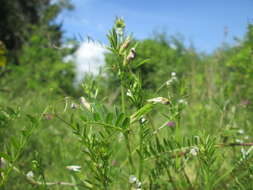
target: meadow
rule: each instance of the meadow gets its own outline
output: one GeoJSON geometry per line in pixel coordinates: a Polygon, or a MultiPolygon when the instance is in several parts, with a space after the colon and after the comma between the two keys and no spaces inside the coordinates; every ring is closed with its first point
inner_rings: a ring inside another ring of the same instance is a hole
{"type": "Polygon", "coordinates": [[[74,63],[62,61],[64,57],[75,50],[64,48],[60,49],[48,45],[48,39],[44,38],[45,31],[40,28],[34,33],[23,47],[19,57],[22,66],[8,64],[1,68],[0,109],[0,189],[7,190],[42,190],[46,189],[59,190],[71,189],[114,190],[176,190],[253,189],[252,139],[253,111],[253,53],[253,25],[249,24],[244,38],[235,47],[224,43],[212,54],[199,53],[193,48],[186,48],[179,39],[160,34],[145,40],[137,40],[126,32],[126,25],[123,19],[117,18],[112,28],[108,33],[108,42],[106,58],[106,64],[101,70],[99,75],[86,74],[79,86],[72,85],[75,77],[74,63]]]}

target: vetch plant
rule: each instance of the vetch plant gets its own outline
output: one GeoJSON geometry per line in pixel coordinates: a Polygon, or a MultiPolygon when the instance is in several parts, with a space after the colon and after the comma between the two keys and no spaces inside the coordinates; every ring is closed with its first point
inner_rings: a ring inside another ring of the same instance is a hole
{"type": "MultiPolygon", "coordinates": [[[[81,171],[83,178],[78,180],[88,189],[176,189],[210,189],[219,188],[219,183],[229,178],[231,171],[223,175],[225,168],[220,167],[224,162],[223,154],[221,154],[221,148],[228,146],[245,146],[240,142],[222,144],[218,143],[218,139],[206,134],[202,131],[191,132],[191,135],[184,134],[181,122],[183,116],[182,112],[189,104],[185,97],[173,97],[169,91],[168,97],[164,97],[158,94],[161,88],[165,87],[180,81],[175,72],[171,72],[171,79],[163,84],[156,92],[157,96],[149,97],[145,94],[142,84],[141,74],[138,70],[143,64],[147,64],[146,60],[139,62],[135,60],[138,55],[138,45],[133,38],[125,33],[125,24],[123,18],[117,18],[113,27],[107,36],[109,40],[109,44],[108,48],[115,57],[117,61],[108,68],[112,72],[116,73],[120,84],[120,105],[108,106],[104,101],[99,99],[98,93],[99,91],[92,81],[87,81],[84,85],[85,95],[79,99],[81,104],[78,114],[71,115],[71,121],[64,121],[72,128],[74,133],[78,138],[82,147],[81,150],[84,156],[84,164],[81,171]],[[154,112],[159,113],[158,122],[154,120],[154,112]]],[[[79,167],[72,170],[79,172],[79,167]]]]}
{"type": "MultiPolygon", "coordinates": [[[[121,94],[120,92],[121,101],[120,106],[116,105],[112,108],[107,106],[97,98],[98,96],[93,96],[90,92],[99,92],[95,85],[83,87],[89,92],[85,91],[86,96],[80,98],[81,108],[79,115],[73,115],[71,121],[67,122],[74,132],[79,138],[84,156],[85,162],[84,167],[87,173],[86,178],[82,179],[84,186],[87,186],[87,181],[91,185],[93,189],[106,189],[123,188],[125,176],[129,176],[129,187],[126,189],[141,189],[154,188],[160,177],[170,179],[169,185],[179,188],[173,177],[176,166],[175,158],[181,160],[180,155],[188,154],[189,151],[193,155],[197,152],[191,143],[188,148],[178,144],[180,139],[175,138],[173,134],[163,135],[163,131],[171,132],[170,127],[176,127],[176,123],[169,121],[174,118],[165,118],[163,126],[157,126],[153,124],[151,113],[156,110],[161,106],[167,107],[167,109],[173,110],[174,104],[170,97],[147,97],[144,93],[142,85],[141,73],[138,72],[138,68],[145,64],[145,60],[139,63],[134,60],[138,55],[138,44],[133,41],[131,36],[125,34],[125,24],[122,18],[117,18],[114,26],[107,36],[109,40],[110,44],[108,48],[114,55],[117,59],[117,62],[111,66],[112,72],[116,72],[120,82],[121,94]],[[181,153],[181,148],[184,153],[181,153]]],[[[174,71],[171,78],[176,78],[174,71]]],[[[84,85],[93,84],[92,82],[88,82],[84,85]]]]}

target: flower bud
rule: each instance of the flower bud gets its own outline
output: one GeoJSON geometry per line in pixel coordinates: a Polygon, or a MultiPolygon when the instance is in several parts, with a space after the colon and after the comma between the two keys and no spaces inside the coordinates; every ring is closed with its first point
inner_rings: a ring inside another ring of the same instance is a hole
{"type": "Polygon", "coordinates": [[[83,97],[80,97],[80,101],[84,108],[89,109],[87,110],[91,111],[91,106],[89,102],[83,97]]]}
{"type": "Polygon", "coordinates": [[[136,56],[136,53],[135,48],[131,48],[131,49],[127,57],[127,61],[133,60],[136,56]]]}
{"type": "Polygon", "coordinates": [[[119,29],[117,28],[124,29],[125,27],[125,23],[123,18],[116,18],[115,24],[115,28],[116,28],[119,29]]]}
{"type": "Polygon", "coordinates": [[[120,51],[119,49],[120,54],[128,47],[131,41],[131,38],[128,36],[125,40],[120,47],[120,51]]]}

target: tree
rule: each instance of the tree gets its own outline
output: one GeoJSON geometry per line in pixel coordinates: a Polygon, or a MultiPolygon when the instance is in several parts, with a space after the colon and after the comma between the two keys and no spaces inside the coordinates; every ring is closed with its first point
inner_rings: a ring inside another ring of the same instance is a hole
{"type": "Polygon", "coordinates": [[[68,2],[63,0],[58,3],[51,3],[51,0],[7,0],[9,1],[4,0],[0,0],[0,11],[1,15],[0,20],[0,39],[6,46],[9,51],[16,56],[17,53],[21,48],[23,44],[28,38],[32,31],[34,26],[47,26],[50,30],[54,30],[58,34],[58,38],[55,39],[59,41],[61,36],[60,25],[52,22],[63,8],[73,8],[68,2]]]}

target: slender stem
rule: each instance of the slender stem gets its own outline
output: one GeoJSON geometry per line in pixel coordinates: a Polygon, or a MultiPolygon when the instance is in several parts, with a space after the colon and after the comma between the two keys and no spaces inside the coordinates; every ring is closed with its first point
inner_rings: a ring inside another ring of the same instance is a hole
{"type": "Polygon", "coordinates": [[[134,172],[135,168],[134,170],[134,166],[132,156],[131,149],[129,141],[129,138],[127,134],[123,136],[125,136],[125,139],[128,152],[128,159],[131,166],[131,172],[134,172]]]}
{"type": "Polygon", "coordinates": [[[121,98],[122,112],[125,113],[126,112],[125,105],[125,95],[124,88],[121,80],[121,98]]]}
{"type": "Polygon", "coordinates": [[[186,172],[185,168],[184,166],[182,171],[183,171],[184,178],[185,177],[187,182],[189,186],[189,188],[190,190],[194,189],[190,179],[186,172]]]}
{"type": "MultiPolygon", "coordinates": [[[[140,141],[139,142],[140,149],[138,150],[140,150],[140,154],[142,154],[143,150],[143,129],[144,125],[142,123],[140,126],[139,137],[140,141]]],[[[140,159],[139,157],[139,175],[138,177],[140,181],[142,180],[143,166],[143,160],[144,162],[143,157],[142,155],[139,155],[140,159]]]]}
{"type": "Polygon", "coordinates": [[[172,176],[168,168],[166,168],[166,171],[172,186],[173,186],[173,189],[176,190],[178,189],[175,182],[174,181],[172,176]]]}
{"type": "MultiPolygon", "coordinates": [[[[128,152],[128,158],[131,168],[131,172],[134,172],[135,170],[132,157],[131,147],[129,141],[129,135],[127,131],[125,135],[124,133],[127,148],[128,152]]],[[[123,76],[120,77],[121,81],[121,108],[123,113],[126,114],[125,102],[125,98],[124,85],[123,86],[124,81],[123,76]]]]}

